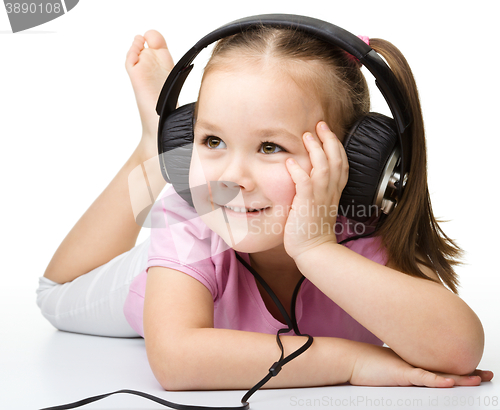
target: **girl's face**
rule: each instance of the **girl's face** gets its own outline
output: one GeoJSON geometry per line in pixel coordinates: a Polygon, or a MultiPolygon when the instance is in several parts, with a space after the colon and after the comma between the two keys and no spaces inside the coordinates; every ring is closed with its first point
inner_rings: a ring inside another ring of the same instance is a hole
{"type": "Polygon", "coordinates": [[[273,69],[264,69],[254,65],[247,67],[239,63],[230,70],[216,70],[208,74],[202,84],[194,133],[194,143],[189,178],[195,208],[206,225],[223,238],[225,242],[235,250],[250,253],[264,251],[283,244],[284,228],[295,193],[295,185],[285,165],[286,158],[293,157],[306,172],[310,173],[312,166],[302,139],[304,132],[309,131],[315,134],[315,126],[324,116],[322,108],[312,92],[308,93],[295,84],[290,77],[273,73],[273,69]],[[230,207],[257,209],[258,211],[244,213],[229,209],[230,207]]]}

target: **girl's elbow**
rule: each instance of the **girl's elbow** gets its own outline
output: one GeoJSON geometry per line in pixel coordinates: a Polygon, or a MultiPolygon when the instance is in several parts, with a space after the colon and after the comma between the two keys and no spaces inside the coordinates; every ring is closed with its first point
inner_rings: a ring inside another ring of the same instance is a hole
{"type": "Polygon", "coordinates": [[[178,368],[181,366],[177,363],[181,361],[178,354],[177,355],[175,349],[171,349],[164,344],[156,345],[148,343],[146,338],[146,351],[150,367],[156,379],[165,391],[173,391],[186,390],[183,385],[182,380],[182,371],[178,368]]]}
{"type": "Polygon", "coordinates": [[[163,389],[167,391],[179,391],[190,390],[187,383],[188,381],[186,376],[186,372],[184,372],[175,365],[172,360],[168,360],[163,361],[162,366],[155,366],[151,365],[155,377],[163,389]]]}
{"type": "Polygon", "coordinates": [[[177,377],[169,375],[164,375],[161,379],[157,378],[158,381],[164,390],[169,391],[184,391],[189,390],[185,385],[185,383],[182,383],[182,377],[177,377]]]}
{"type": "Polygon", "coordinates": [[[182,345],[173,346],[169,347],[164,345],[162,349],[155,349],[155,351],[148,354],[149,363],[155,377],[164,390],[169,391],[185,391],[194,390],[199,387],[197,377],[196,368],[190,360],[185,359],[189,357],[193,357],[193,353],[191,353],[182,348],[182,345]]]}
{"type": "Polygon", "coordinates": [[[161,366],[155,366],[155,369],[152,365],[153,372],[157,380],[164,390],[169,391],[185,391],[194,390],[193,379],[190,375],[189,369],[186,366],[186,364],[182,358],[176,358],[171,356],[169,357],[164,357],[161,366]]]}
{"type": "Polygon", "coordinates": [[[180,363],[179,366],[170,366],[162,372],[156,377],[163,389],[167,391],[182,391],[203,390],[207,389],[208,381],[202,378],[194,368],[191,369],[187,368],[185,364],[180,363]]]}

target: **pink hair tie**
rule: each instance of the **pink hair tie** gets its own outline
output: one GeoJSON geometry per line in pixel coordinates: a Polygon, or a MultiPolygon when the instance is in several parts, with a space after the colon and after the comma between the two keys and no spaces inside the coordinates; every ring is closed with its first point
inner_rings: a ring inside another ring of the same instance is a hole
{"type": "MultiPolygon", "coordinates": [[[[357,58],[350,54],[348,54],[348,55],[351,60],[356,62],[359,67],[361,67],[361,64],[357,58]]],[[[356,36],[359,38],[363,41],[368,45],[369,45],[369,37],[367,36],[356,36]]]]}
{"type": "Polygon", "coordinates": [[[362,36],[361,35],[357,36],[357,37],[364,41],[367,45],[370,45],[369,41],[369,37],[367,36],[362,36]]]}

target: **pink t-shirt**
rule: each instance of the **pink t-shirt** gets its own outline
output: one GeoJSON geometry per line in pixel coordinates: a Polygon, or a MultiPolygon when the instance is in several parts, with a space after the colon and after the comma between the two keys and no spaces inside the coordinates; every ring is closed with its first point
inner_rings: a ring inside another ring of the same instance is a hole
{"type": "MultiPolygon", "coordinates": [[[[167,267],[183,272],[201,282],[211,293],[214,303],[214,327],[274,334],[286,326],[271,315],[265,306],[253,276],[236,257],[235,251],[224,242],[221,237],[208,228],[193,209],[170,186],[153,208],[152,217],[151,241],[146,269],[136,277],[132,283],[124,307],[125,316],[133,329],[143,336],[143,311],[147,274],[147,269],[154,266],[167,267]]],[[[296,301],[296,317],[298,326],[301,332],[315,336],[330,336],[381,345],[384,343],[356,321],[325,295],[306,278],[302,284],[296,301]]],[[[377,238],[365,238],[345,243],[348,248],[380,264],[386,264],[387,257],[377,238]]],[[[250,264],[249,254],[237,252],[245,261],[250,264]]],[[[347,228],[348,220],[340,216],[337,220],[347,228]]],[[[346,237],[346,231],[336,236],[339,241],[346,237]]]]}

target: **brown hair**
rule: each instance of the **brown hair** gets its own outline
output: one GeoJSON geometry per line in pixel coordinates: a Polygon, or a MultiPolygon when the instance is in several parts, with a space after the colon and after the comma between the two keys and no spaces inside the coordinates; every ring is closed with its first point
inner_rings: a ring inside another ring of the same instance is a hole
{"type": "MultiPolygon", "coordinates": [[[[326,116],[325,120],[338,137],[342,140],[346,132],[356,121],[370,110],[370,101],[368,87],[358,61],[343,50],[296,30],[284,28],[280,29],[263,26],[224,38],[215,45],[210,60],[205,68],[202,80],[212,71],[226,69],[235,63],[270,65],[279,74],[286,74],[301,87],[315,92],[321,103],[326,116]]],[[[398,49],[389,42],[379,39],[370,39],[370,46],[385,59],[398,80],[406,100],[411,108],[413,119],[408,137],[412,139],[411,169],[403,196],[398,205],[387,218],[376,234],[382,238],[382,242],[388,253],[390,262],[401,271],[413,276],[429,279],[419,268],[419,263],[432,269],[453,292],[457,293],[458,278],[452,267],[459,264],[460,248],[444,234],[433,215],[427,184],[425,133],[416,83],[407,61],[398,49]]]]}
{"type": "Polygon", "coordinates": [[[417,262],[432,269],[453,292],[457,293],[458,279],[452,267],[460,263],[458,259],[462,253],[461,249],[443,232],[433,214],[427,183],[427,166],[425,132],[418,92],[414,77],[406,60],[400,51],[393,45],[385,40],[377,39],[370,39],[370,46],[378,53],[384,57],[397,78],[413,114],[413,119],[409,135],[412,141],[411,169],[403,196],[398,205],[383,224],[379,234],[383,239],[384,244],[388,250],[392,262],[404,272],[415,276],[426,277],[418,267],[417,262]]]}
{"type": "Polygon", "coordinates": [[[300,87],[308,91],[312,90],[320,101],[326,116],[325,120],[338,137],[342,138],[353,123],[370,109],[369,90],[365,79],[355,59],[340,49],[297,31],[290,29],[278,29],[266,26],[262,26],[256,29],[250,30],[219,40],[212,51],[212,55],[204,70],[202,82],[211,71],[231,69],[235,63],[249,66],[258,64],[269,67],[277,76],[286,75],[300,87]]]}

